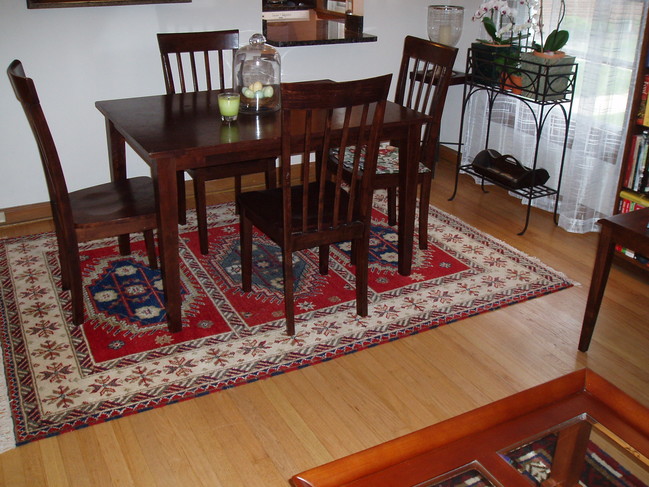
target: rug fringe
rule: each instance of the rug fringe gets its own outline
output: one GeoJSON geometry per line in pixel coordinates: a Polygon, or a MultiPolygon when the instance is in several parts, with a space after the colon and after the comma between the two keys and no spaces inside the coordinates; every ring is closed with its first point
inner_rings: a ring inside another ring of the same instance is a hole
{"type": "Polygon", "coordinates": [[[0,365],[0,454],[16,447],[14,428],[9,402],[4,363],[0,365]]]}

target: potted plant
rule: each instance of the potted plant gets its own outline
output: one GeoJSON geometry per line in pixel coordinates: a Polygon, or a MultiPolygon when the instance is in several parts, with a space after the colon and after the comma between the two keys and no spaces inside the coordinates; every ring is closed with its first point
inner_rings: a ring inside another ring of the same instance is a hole
{"type": "Polygon", "coordinates": [[[545,38],[543,30],[543,0],[541,0],[539,9],[538,32],[541,42],[532,42],[532,52],[521,53],[521,66],[522,84],[526,87],[521,94],[537,101],[550,101],[564,98],[569,90],[573,88],[574,81],[575,57],[566,55],[562,50],[569,40],[569,32],[560,28],[566,13],[565,0],[561,0],[558,19],[556,27],[545,38]]]}
{"type": "Polygon", "coordinates": [[[521,40],[529,35],[528,32],[532,25],[533,8],[537,0],[490,0],[482,2],[471,20],[481,22],[489,39],[477,39],[472,45],[473,75],[476,80],[488,84],[500,84],[507,75],[517,71],[521,47],[521,40]],[[518,12],[511,4],[525,5],[528,9],[528,20],[521,24],[517,24],[518,12]]]}
{"type": "Polygon", "coordinates": [[[496,63],[498,66],[502,65],[501,82],[501,88],[504,90],[509,91],[513,94],[522,95],[522,78],[520,68],[520,52],[516,52],[516,56],[503,57],[502,60],[497,58],[496,63]]]}

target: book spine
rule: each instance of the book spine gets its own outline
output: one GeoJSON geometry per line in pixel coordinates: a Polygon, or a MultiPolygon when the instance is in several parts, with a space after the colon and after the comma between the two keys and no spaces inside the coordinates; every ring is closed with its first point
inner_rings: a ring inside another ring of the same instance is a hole
{"type": "Polygon", "coordinates": [[[647,168],[647,161],[649,157],[649,130],[646,130],[641,134],[634,135],[631,142],[631,147],[625,168],[626,170],[622,183],[623,187],[636,191],[644,192],[641,188],[645,171],[647,168]]]}
{"type": "Polygon", "coordinates": [[[619,212],[622,213],[628,213],[629,211],[629,200],[628,200],[624,198],[620,194],[620,199],[619,212]]]}
{"type": "Polygon", "coordinates": [[[636,204],[636,209],[639,209],[637,205],[643,208],[649,206],[649,197],[644,195],[639,194],[629,190],[622,190],[620,193],[620,198],[636,204]]]}
{"type": "Polygon", "coordinates": [[[626,171],[623,183],[623,187],[630,188],[633,182],[633,178],[635,173],[635,169],[640,143],[642,136],[640,135],[634,135],[632,141],[632,147],[630,151],[626,166],[626,171]]]}
{"type": "Polygon", "coordinates": [[[639,191],[639,190],[647,159],[647,155],[649,151],[649,133],[646,131],[640,136],[638,156],[635,165],[633,177],[633,183],[629,187],[635,191],[639,191]]]}
{"type": "Polygon", "coordinates": [[[643,136],[640,143],[640,149],[638,153],[638,157],[636,161],[634,173],[633,178],[633,184],[629,187],[635,191],[638,191],[643,170],[647,155],[647,147],[646,138],[643,136]]]}
{"type": "Polygon", "coordinates": [[[643,83],[643,87],[638,112],[637,119],[637,123],[645,126],[649,124],[649,110],[647,110],[647,100],[649,96],[649,74],[646,74],[643,83]]]}

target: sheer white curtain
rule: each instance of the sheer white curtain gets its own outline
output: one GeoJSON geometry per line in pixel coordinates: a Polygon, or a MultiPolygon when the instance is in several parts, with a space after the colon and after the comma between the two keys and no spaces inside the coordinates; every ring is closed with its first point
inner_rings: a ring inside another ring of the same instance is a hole
{"type": "MultiPolygon", "coordinates": [[[[559,225],[568,231],[582,233],[598,230],[597,219],[612,214],[622,158],[628,117],[632,98],[632,85],[638,66],[646,61],[640,52],[642,29],[647,18],[648,0],[567,0],[567,13],[561,28],[570,31],[570,40],[563,50],[576,57],[578,72],[559,202],[559,225]]],[[[489,148],[513,155],[526,165],[532,165],[535,146],[534,114],[523,103],[513,98],[499,96],[494,106],[489,143],[489,148]]],[[[552,174],[548,186],[556,187],[564,139],[565,118],[559,110],[552,110],[544,127],[536,166],[545,168],[552,174]]],[[[466,110],[463,139],[464,143],[463,162],[468,164],[480,150],[485,149],[487,97],[473,96],[466,110]]],[[[535,199],[533,205],[549,210],[554,210],[554,197],[535,199]]],[[[543,0],[546,16],[550,7],[558,8],[559,0],[543,0]]],[[[546,26],[554,26],[554,18],[550,23],[546,17],[546,26]]]]}

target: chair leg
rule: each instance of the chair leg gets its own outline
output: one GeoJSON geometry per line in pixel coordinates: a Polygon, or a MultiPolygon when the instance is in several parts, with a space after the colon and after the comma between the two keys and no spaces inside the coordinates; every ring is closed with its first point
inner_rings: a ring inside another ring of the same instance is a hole
{"type": "Polygon", "coordinates": [[[329,268],[329,245],[323,245],[319,247],[319,271],[321,275],[327,275],[329,268]]]}
{"type": "Polygon", "coordinates": [[[68,246],[65,241],[65,239],[59,230],[56,221],[56,215],[54,215],[56,232],[57,243],[59,259],[59,263],[61,270],[61,282],[63,290],[69,290],[70,288],[72,279],[70,275],[70,266],[68,262],[68,253],[67,255],[68,246]]]}
{"type": "Polygon", "coordinates": [[[368,315],[368,265],[369,243],[369,235],[356,242],[357,253],[356,258],[356,302],[357,314],[364,317],[368,315]]]}
{"type": "Polygon", "coordinates": [[[423,250],[427,250],[428,238],[428,218],[430,199],[430,195],[432,180],[431,174],[429,174],[424,176],[420,184],[419,215],[419,248],[423,250]]]}
{"type": "Polygon", "coordinates": [[[71,283],[72,279],[70,275],[70,271],[68,262],[62,247],[59,247],[59,262],[61,270],[61,284],[63,290],[69,290],[71,287],[71,283]]]}
{"type": "Polygon", "coordinates": [[[292,259],[292,252],[284,247],[282,250],[284,293],[286,326],[287,334],[291,336],[295,335],[294,295],[293,287],[294,285],[294,281],[292,259]]]}
{"type": "Polygon", "coordinates": [[[252,288],[252,224],[245,216],[245,212],[240,214],[240,249],[242,284],[242,288],[244,292],[250,292],[252,288]]]}
{"type": "Polygon", "coordinates": [[[119,251],[121,256],[127,256],[131,254],[130,238],[130,234],[126,234],[118,236],[118,245],[119,251]]]}
{"type": "Polygon", "coordinates": [[[158,267],[156,252],[155,248],[154,235],[152,230],[144,231],[144,237],[146,249],[147,254],[150,268],[153,269],[157,269],[158,267]]]}
{"type": "Polygon", "coordinates": [[[184,173],[183,171],[177,173],[177,185],[178,207],[178,216],[179,224],[182,225],[186,224],[186,195],[184,173]]]}
{"type": "Polygon", "coordinates": [[[238,198],[241,193],[242,184],[240,175],[236,175],[234,178],[235,204],[235,214],[239,214],[240,209],[238,203],[238,198]]]}
{"type": "Polygon", "coordinates": [[[387,189],[388,201],[388,224],[392,226],[397,225],[397,211],[396,206],[397,193],[396,188],[392,187],[387,189]]]}
{"type": "Polygon", "coordinates": [[[276,158],[269,158],[267,164],[267,168],[265,174],[265,181],[267,189],[273,189],[277,187],[276,163],[276,158]]]}
{"type": "Polygon", "coordinates": [[[196,212],[200,250],[203,255],[207,255],[209,252],[209,248],[207,222],[206,182],[205,179],[197,175],[193,181],[196,205],[196,212]]]}
{"type": "Polygon", "coordinates": [[[84,310],[82,277],[79,250],[77,246],[76,252],[72,252],[68,260],[70,281],[70,289],[73,323],[76,325],[82,325],[84,321],[84,310]]]}

